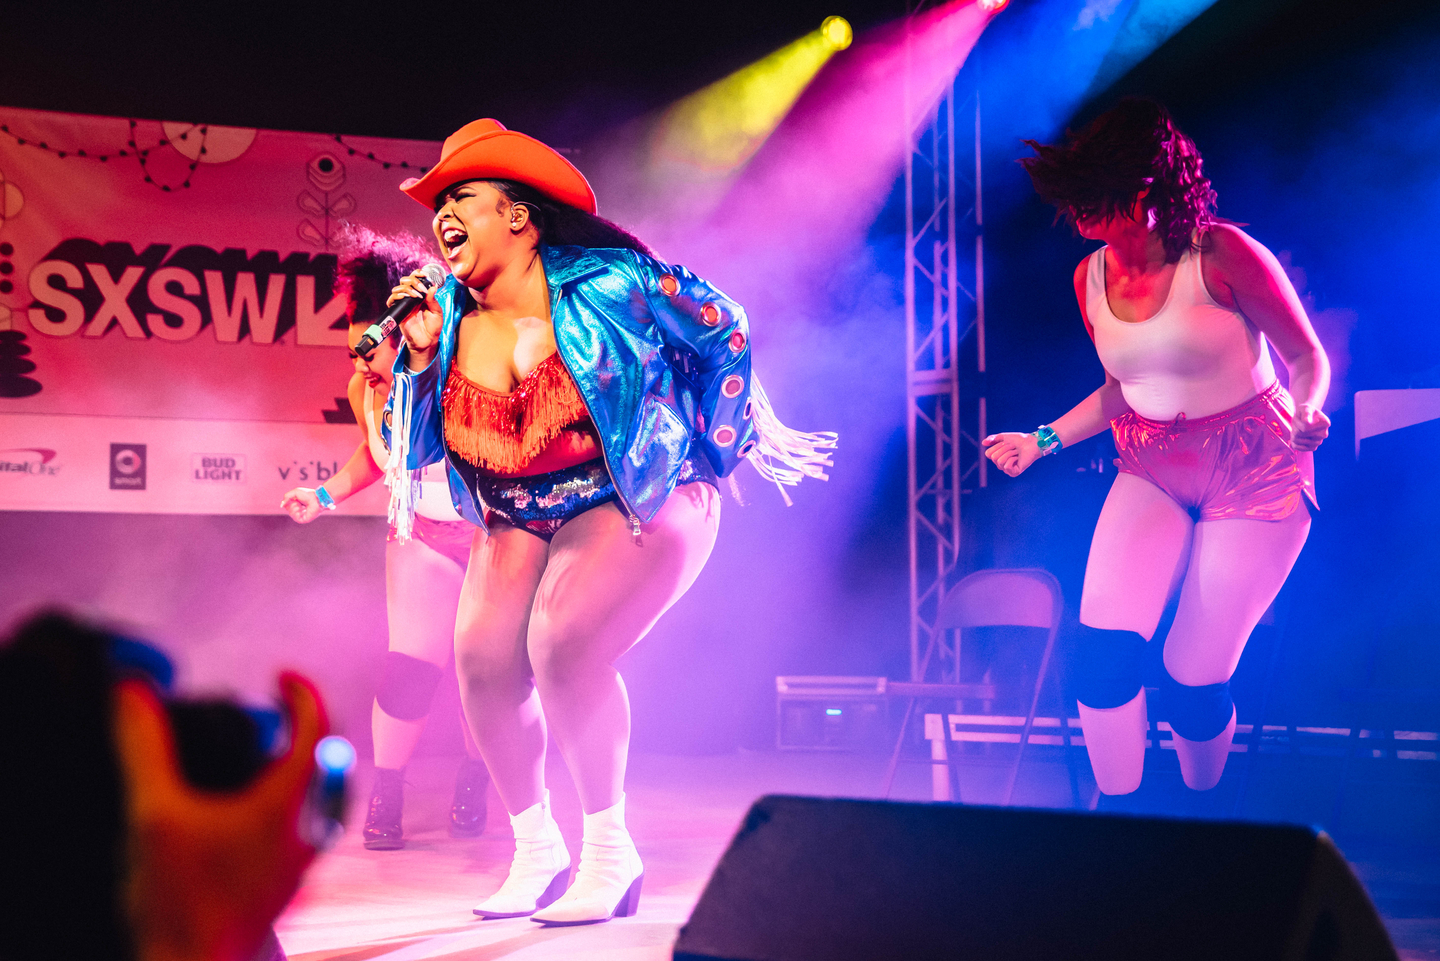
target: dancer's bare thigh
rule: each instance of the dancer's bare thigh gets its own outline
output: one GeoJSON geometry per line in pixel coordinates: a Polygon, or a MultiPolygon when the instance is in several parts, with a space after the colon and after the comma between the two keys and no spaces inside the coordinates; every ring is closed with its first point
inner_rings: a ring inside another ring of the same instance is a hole
{"type": "Polygon", "coordinates": [[[389,650],[405,654],[443,667],[451,656],[457,605],[465,572],[452,560],[415,537],[403,543],[393,540],[386,543],[387,612],[389,631],[389,650]]]}
{"type": "Polygon", "coordinates": [[[483,665],[487,672],[502,672],[517,678],[528,678],[532,674],[525,643],[530,611],[549,555],[549,545],[538,537],[505,524],[495,524],[488,537],[478,534],[473,542],[457,612],[454,635],[457,666],[463,673],[483,665]]]}
{"type": "Polygon", "coordinates": [[[639,545],[633,536],[628,518],[611,503],[590,510],[565,524],[551,542],[549,558],[531,611],[529,640],[532,656],[554,657],[570,663],[597,662],[611,663],[642,638],[659,618],[692,584],[708,559],[717,535],[721,500],[715,487],[702,482],[678,486],[651,523],[643,525],[639,545]]]}
{"type": "Polygon", "coordinates": [[[1233,673],[1250,634],[1283,585],[1308,536],[1312,518],[1303,502],[1300,509],[1282,521],[1232,519],[1196,523],[1190,562],[1180,594],[1175,620],[1165,640],[1164,661],[1169,674],[1182,684],[1198,686],[1225,682],[1233,673]]]}
{"type": "Polygon", "coordinates": [[[1190,551],[1193,523],[1186,510],[1152,483],[1129,473],[1120,473],[1111,487],[1095,529],[1086,570],[1080,610],[1080,623],[1100,629],[1136,631],[1148,640],[1153,636],[1168,601],[1184,576],[1190,551]]]}

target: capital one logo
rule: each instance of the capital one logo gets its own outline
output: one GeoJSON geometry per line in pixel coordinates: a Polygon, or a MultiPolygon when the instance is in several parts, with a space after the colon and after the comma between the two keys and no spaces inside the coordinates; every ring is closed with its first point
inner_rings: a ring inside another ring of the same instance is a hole
{"type": "Polygon", "coordinates": [[[134,444],[112,443],[110,447],[110,490],[146,490],[146,444],[134,444]]]}
{"type": "Polygon", "coordinates": [[[9,473],[33,476],[56,476],[61,466],[53,463],[57,455],[57,451],[51,449],[35,448],[0,449],[0,474],[9,473]]]}

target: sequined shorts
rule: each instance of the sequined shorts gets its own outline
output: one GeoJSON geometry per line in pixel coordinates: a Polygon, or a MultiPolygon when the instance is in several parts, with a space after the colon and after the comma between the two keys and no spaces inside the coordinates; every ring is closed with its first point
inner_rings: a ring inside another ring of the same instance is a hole
{"type": "MultiPolygon", "coordinates": [[[[603,460],[598,458],[553,472],[517,477],[499,477],[477,470],[473,472],[473,485],[484,510],[487,527],[498,521],[504,522],[549,541],[564,524],[585,511],[620,500],[603,460]]],[[[700,481],[714,482],[714,474],[688,459],[681,466],[676,485],[700,481]]]]}
{"type": "Polygon", "coordinates": [[[567,521],[587,510],[619,499],[602,458],[596,458],[558,471],[515,477],[495,476],[479,470],[474,472],[475,490],[484,509],[486,525],[492,527],[499,520],[549,541],[567,521]]]}
{"type": "Polygon", "coordinates": [[[1312,453],[1295,451],[1287,440],[1295,406],[1288,392],[1278,382],[1242,405],[1203,418],[1187,419],[1182,412],[1173,422],[1154,421],[1129,411],[1111,421],[1118,454],[1116,467],[1156,485],[1199,520],[1244,519],[1279,521],[1300,509],[1303,497],[1316,507],[1312,453]]]}

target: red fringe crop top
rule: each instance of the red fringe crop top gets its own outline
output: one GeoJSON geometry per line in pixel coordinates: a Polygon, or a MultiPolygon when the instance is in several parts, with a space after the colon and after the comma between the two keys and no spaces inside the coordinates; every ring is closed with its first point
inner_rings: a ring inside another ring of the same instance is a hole
{"type": "Polygon", "coordinates": [[[444,432],[447,445],[470,464],[497,474],[512,475],[522,471],[564,431],[592,432],[588,410],[575,383],[556,352],[532,369],[511,393],[498,393],[472,382],[453,365],[443,395],[444,432]]]}

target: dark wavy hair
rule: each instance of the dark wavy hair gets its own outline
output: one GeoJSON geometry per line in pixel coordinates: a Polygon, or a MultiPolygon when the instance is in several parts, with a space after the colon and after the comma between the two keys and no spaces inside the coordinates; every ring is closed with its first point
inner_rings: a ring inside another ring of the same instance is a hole
{"type": "Polygon", "coordinates": [[[532,217],[540,236],[540,242],[547,245],[629,249],[654,257],[653,251],[635,236],[611,221],[548,198],[532,187],[517,181],[498,179],[484,181],[492,186],[513,203],[522,203],[531,208],[532,217]]]}
{"type": "MultiPolygon", "coordinates": [[[[383,235],[363,226],[351,224],[345,228],[336,279],[336,292],[345,294],[347,301],[346,321],[351,324],[378,319],[385,309],[385,304],[393,288],[403,277],[428,264],[438,262],[433,250],[433,244],[407,232],[383,235]]],[[[399,329],[392,336],[392,343],[398,344],[399,329]]]]}
{"type": "Polygon", "coordinates": [[[1125,98],[1076,134],[1067,130],[1064,145],[1045,145],[1033,140],[1024,141],[1037,155],[1020,159],[1041,199],[1058,207],[1056,221],[1064,217],[1073,227],[1077,218],[1128,216],[1139,194],[1148,188],[1143,207],[1155,215],[1155,229],[1163,243],[1168,262],[1176,262],[1193,243],[1194,231],[1216,223],[1215,210],[1216,194],[1203,172],[1203,161],[1193,141],[1180,131],[1164,106],[1149,99],[1125,98]]]}

